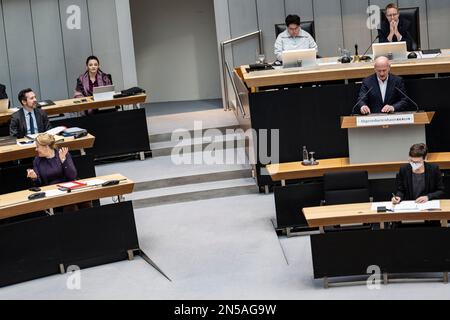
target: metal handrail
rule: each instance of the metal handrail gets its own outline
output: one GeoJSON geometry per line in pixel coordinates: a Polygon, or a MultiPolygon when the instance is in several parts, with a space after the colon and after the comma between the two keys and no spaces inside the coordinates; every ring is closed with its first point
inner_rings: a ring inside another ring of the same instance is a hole
{"type": "MultiPolygon", "coordinates": [[[[241,112],[245,119],[246,116],[245,109],[244,109],[240,94],[239,93],[235,83],[234,78],[231,82],[232,84],[233,90],[236,96],[241,112]]],[[[232,75],[231,69],[230,68],[228,62],[225,61],[227,71],[230,78],[231,79],[233,78],[232,75]]]]}
{"type": "Polygon", "coordinates": [[[226,60],[225,51],[225,46],[244,40],[249,38],[258,37],[259,43],[259,53],[262,54],[264,53],[263,44],[262,30],[257,31],[243,35],[239,37],[224,41],[220,43],[221,51],[222,72],[224,91],[224,100],[223,102],[224,106],[224,110],[229,110],[229,100],[228,87],[227,74],[229,75],[230,79],[233,84],[234,89],[237,89],[231,74],[228,69],[226,60]]]}

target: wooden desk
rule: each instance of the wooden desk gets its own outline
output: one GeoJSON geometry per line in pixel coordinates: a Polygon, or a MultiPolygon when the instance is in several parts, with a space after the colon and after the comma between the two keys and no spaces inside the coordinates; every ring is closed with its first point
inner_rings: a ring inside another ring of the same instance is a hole
{"type": "MultiPolygon", "coordinates": [[[[36,148],[34,144],[25,146],[21,146],[17,145],[4,146],[0,146],[0,163],[34,157],[36,154],[35,148],[36,148]]],[[[85,153],[84,149],[92,148],[95,141],[95,137],[89,134],[84,137],[79,139],[75,139],[72,137],[63,137],[64,141],[58,142],[56,146],[62,147],[66,147],[70,150],[81,150],[82,154],[86,154],[85,153]]],[[[19,139],[19,141],[24,140],[28,140],[26,139],[19,139]]]]}
{"type": "Polygon", "coordinates": [[[378,213],[371,210],[371,203],[316,207],[310,208],[304,208],[303,213],[310,227],[317,228],[317,227],[321,228],[329,226],[352,224],[375,223],[381,223],[401,221],[405,222],[410,221],[446,221],[450,220],[450,200],[441,200],[441,211],[435,211],[412,213],[393,213],[389,212],[385,213],[378,213]]]}
{"type": "MultiPolygon", "coordinates": [[[[59,196],[49,197],[31,201],[27,197],[34,193],[28,190],[9,194],[0,195],[0,219],[8,218],[34,212],[46,210],[68,205],[105,198],[110,197],[119,196],[132,193],[134,188],[134,182],[119,174],[114,174],[95,178],[80,180],[81,181],[86,181],[94,179],[100,179],[105,181],[127,179],[118,185],[109,187],[100,187],[102,186],[84,188],[67,193],[59,196]]],[[[42,187],[42,192],[53,190],[57,189],[57,185],[42,187]]]]}
{"type": "MultiPolygon", "coordinates": [[[[300,69],[296,68],[259,71],[248,73],[247,70],[248,66],[241,66],[241,70],[244,81],[248,88],[256,88],[282,85],[308,83],[342,80],[361,79],[369,76],[374,73],[374,62],[359,62],[359,63],[323,65],[300,69]]],[[[444,49],[439,57],[433,58],[398,61],[392,62],[391,72],[399,76],[408,75],[433,74],[446,73],[450,73],[450,49],[444,49]]],[[[319,62],[330,62],[337,61],[337,57],[326,58],[319,62]]]]}
{"type": "MultiPolygon", "coordinates": [[[[377,173],[396,172],[407,162],[391,162],[381,163],[359,164],[349,164],[349,158],[336,158],[334,159],[328,159],[318,160],[320,165],[314,166],[304,166],[299,162],[270,165],[266,167],[273,181],[282,181],[283,185],[286,180],[291,180],[300,179],[322,177],[325,173],[366,170],[370,173],[377,173]]],[[[428,156],[428,162],[439,165],[441,169],[450,169],[450,153],[430,153],[428,156]]]]}
{"type": "MultiPolygon", "coordinates": [[[[81,98],[64,100],[56,101],[54,106],[49,106],[41,108],[49,115],[55,115],[74,112],[79,112],[91,109],[97,109],[116,106],[121,105],[134,105],[142,103],[145,103],[147,97],[146,93],[134,96],[128,97],[102,101],[94,101],[92,97],[81,98]],[[82,99],[86,99],[86,102],[81,102],[82,99]]],[[[5,113],[0,113],[0,124],[6,123],[10,121],[11,116],[13,112],[9,111],[5,113]]]]}

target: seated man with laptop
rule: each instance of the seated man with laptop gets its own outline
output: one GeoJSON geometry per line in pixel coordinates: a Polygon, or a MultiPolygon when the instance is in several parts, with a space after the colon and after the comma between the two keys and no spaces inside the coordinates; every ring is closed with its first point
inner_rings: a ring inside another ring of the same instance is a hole
{"type": "Polygon", "coordinates": [[[301,29],[300,25],[301,23],[299,15],[288,15],[286,18],[286,24],[287,28],[284,32],[280,33],[276,40],[274,47],[275,47],[274,53],[279,61],[283,60],[282,53],[288,51],[304,49],[315,49],[317,55],[318,47],[315,41],[311,35],[307,32],[301,29]]]}
{"type": "Polygon", "coordinates": [[[375,74],[368,77],[363,80],[357,105],[362,115],[367,115],[373,113],[393,113],[407,110],[409,105],[405,87],[403,79],[390,73],[390,63],[388,58],[383,56],[377,58],[375,61],[375,74]]]}

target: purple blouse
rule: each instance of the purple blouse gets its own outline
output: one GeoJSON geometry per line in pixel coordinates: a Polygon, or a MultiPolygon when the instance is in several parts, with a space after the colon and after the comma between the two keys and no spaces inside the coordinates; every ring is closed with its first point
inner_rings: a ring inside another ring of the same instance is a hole
{"type": "Polygon", "coordinates": [[[65,162],[62,164],[58,154],[57,150],[55,150],[55,157],[50,159],[38,157],[35,158],[33,164],[34,170],[39,178],[35,181],[41,186],[53,185],[55,184],[73,181],[76,180],[77,175],[77,171],[74,164],[70,154],[67,154],[65,162]]]}

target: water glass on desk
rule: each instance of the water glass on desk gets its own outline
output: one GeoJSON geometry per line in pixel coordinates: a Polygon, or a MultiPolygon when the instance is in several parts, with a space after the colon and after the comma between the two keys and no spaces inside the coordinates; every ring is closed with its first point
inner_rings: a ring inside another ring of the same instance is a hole
{"type": "Polygon", "coordinates": [[[267,61],[265,60],[266,58],[264,54],[257,54],[256,59],[256,63],[259,64],[263,64],[267,61]]]}

